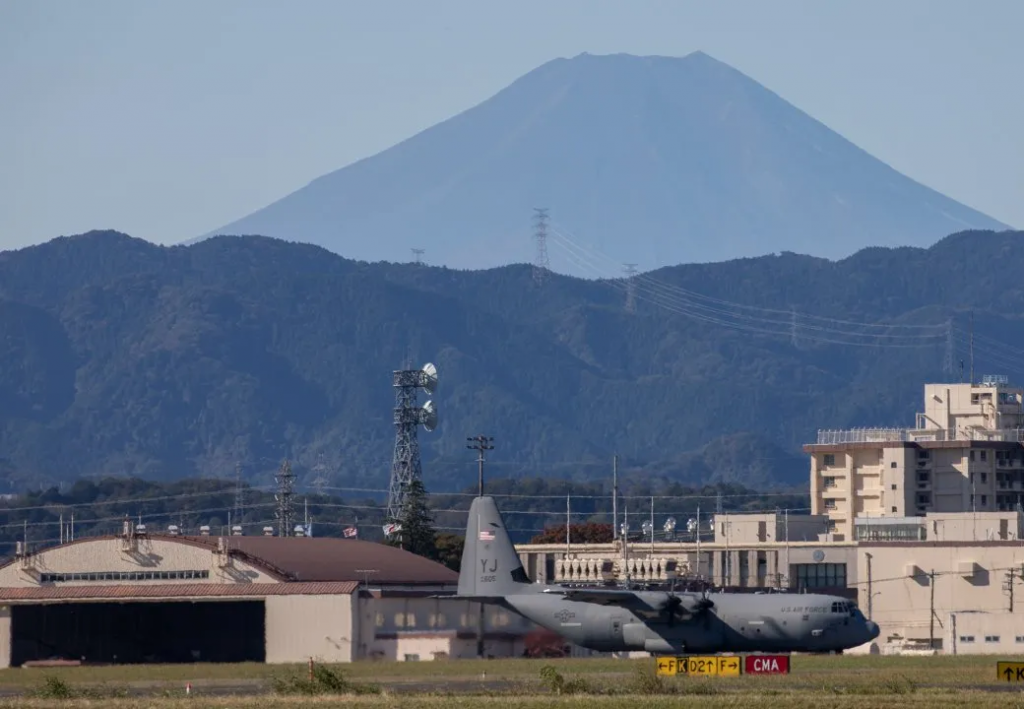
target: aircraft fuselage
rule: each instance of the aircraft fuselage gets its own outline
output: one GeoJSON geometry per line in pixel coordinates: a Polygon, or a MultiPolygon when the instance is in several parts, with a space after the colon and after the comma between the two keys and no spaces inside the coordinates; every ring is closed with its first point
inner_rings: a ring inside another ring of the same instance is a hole
{"type": "Polygon", "coordinates": [[[659,653],[770,652],[823,652],[848,649],[877,638],[877,626],[869,621],[849,602],[835,597],[813,594],[709,594],[713,608],[690,619],[677,619],[672,623],[663,615],[641,603],[607,605],[564,599],[545,593],[510,595],[504,600],[509,608],[580,646],[597,651],[643,651],[659,653]]]}

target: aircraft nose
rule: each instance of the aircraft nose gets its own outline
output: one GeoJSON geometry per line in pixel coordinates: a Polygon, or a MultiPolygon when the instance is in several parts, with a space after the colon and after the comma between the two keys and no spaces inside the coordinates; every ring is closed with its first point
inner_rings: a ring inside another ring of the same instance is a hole
{"type": "Polygon", "coordinates": [[[868,632],[869,636],[869,640],[873,640],[878,637],[880,633],[880,629],[877,623],[870,620],[866,622],[866,628],[868,632]]]}

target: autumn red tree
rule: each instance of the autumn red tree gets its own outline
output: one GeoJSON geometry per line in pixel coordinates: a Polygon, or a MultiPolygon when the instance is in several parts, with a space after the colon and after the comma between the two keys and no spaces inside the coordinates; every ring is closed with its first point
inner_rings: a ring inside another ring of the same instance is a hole
{"type": "MultiPolygon", "coordinates": [[[[570,542],[575,543],[609,543],[613,541],[613,529],[611,523],[601,523],[587,522],[583,523],[571,524],[569,530],[571,535],[570,542]]],[[[566,544],[566,528],[564,524],[559,526],[547,526],[542,532],[531,539],[531,544],[566,544]]]]}

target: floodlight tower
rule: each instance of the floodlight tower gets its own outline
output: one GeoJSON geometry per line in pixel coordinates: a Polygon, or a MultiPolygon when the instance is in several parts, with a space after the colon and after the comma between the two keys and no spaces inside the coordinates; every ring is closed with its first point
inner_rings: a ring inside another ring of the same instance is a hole
{"type": "MultiPolygon", "coordinates": [[[[422,472],[416,426],[422,425],[428,433],[437,427],[438,417],[435,405],[429,400],[421,407],[417,406],[417,393],[420,388],[433,395],[438,384],[437,369],[432,363],[427,363],[421,370],[397,370],[393,372],[393,385],[396,390],[396,402],[394,412],[396,435],[387,511],[387,523],[394,523],[400,518],[409,484],[413,481],[421,478],[422,472]]],[[[386,534],[390,527],[385,525],[386,534]]]]}

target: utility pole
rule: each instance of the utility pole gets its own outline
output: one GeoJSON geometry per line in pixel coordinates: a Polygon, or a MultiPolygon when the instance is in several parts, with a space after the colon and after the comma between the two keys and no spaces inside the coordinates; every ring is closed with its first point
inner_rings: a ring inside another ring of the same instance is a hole
{"type": "Polygon", "coordinates": [[[867,606],[868,608],[868,619],[872,619],[873,615],[872,611],[873,607],[873,595],[872,572],[872,554],[866,552],[867,568],[868,600],[867,606]]]}
{"type": "Polygon", "coordinates": [[[242,467],[240,463],[236,463],[235,468],[235,489],[234,512],[240,525],[243,517],[244,497],[244,492],[242,476],[242,467]]]}
{"type": "Polygon", "coordinates": [[[934,648],[934,631],[935,609],[934,605],[935,585],[935,574],[934,569],[931,569],[929,573],[930,601],[930,648],[934,648]]]}
{"type": "Polygon", "coordinates": [[[973,309],[970,313],[970,383],[973,388],[975,381],[974,354],[974,322],[973,309]]]}
{"type": "Polygon", "coordinates": [[[1009,612],[1013,614],[1014,606],[1014,592],[1015,570],[1011,568],[1007,575],[1007,581],[1004,587],[1009,592],[1009,612]]]}
{"type": "Polygon", "coordinates": [[[946,340],[944,362],[944,371],[950,379],[953,377],[954,358],[953,321],[950,317],[946,324],[946,340]]]}
{"type": "Polygon", "coordinates": [[[701,566],[702,562],[700,525],[701,521],[700,508],[699,502],[696,511],[696,531],[697,566],[696,575],[698,580],[701,580],[701,566]]]}
{"type": "Polygon", "coordinates": [[[613,521],[612,519],[613,535],[613,541],[619,538],[617,511],[617,498],[618,494],[617,485],[617,471],[618,457],[616,453],[613,457],[613,468],[612,511],[613,521]]]}
{"type": "MultiPolygon", "coordinates": [[[[478,451],[478,496],[482,497],[484,492],[483,473],[485,451],[493,450],[494,446],[489,444],[495,439],[481,435],[466,439],[472,443],[466,448],[478,451]]],[[[477,657],[481,659],[484,657],[484,640],[483,635],[485,607],[481,601],[478,605],[477,630],[477,657]]],[[[476,540],[465,539],[466,544],[476,543],[476,540]]]]}
{"type": "Polygon", "coordinates": [[[493,450],[494,446],[489,444],[494,441],[493,437],[488,437],[481,435],[477,435],[479,436],[467,438],[473,445],[466,445],[467,449],[478,450],[478,496],[483,496],[484,486],[484,452],[488,450],[493,450]]]}
{"type": "Polygon", "coordinates": [[[566,499],[567,504],[566,509],[566,548],[567,558],[570,551],[571,537],[571,498],[570,494],[567,494],[566,499]]]}

